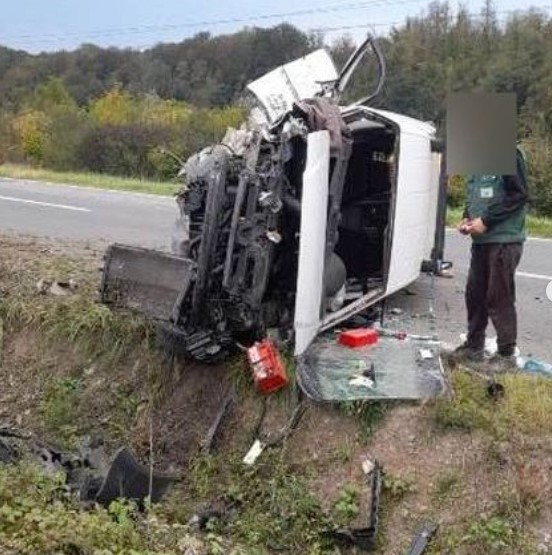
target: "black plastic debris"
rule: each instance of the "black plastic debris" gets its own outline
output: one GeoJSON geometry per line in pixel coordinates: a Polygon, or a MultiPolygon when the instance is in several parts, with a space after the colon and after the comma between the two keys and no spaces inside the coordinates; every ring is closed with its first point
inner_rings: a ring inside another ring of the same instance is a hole
{"type": "Polygon", "coordinates": [[[158,502],[171,484],[176,481],[176,477],[153,472],[149,467],[139,464],[132,453],[127,448],[123,448],[118,451],[94,500],[104,506],[108,506],[113,501],[119,498],[123,498],[141,503],[149,496],[152,503],[158,502]]]}
{"type": "Polygon", "coordinates": [[[211,425],[203,441],[203,451],[210,454],[216,446],[216,442],[218,438],[224,420],[226,419],[230,412],[235,399],[235,395],[234,388],[231,386],[226,393],[222,401],[219,409],[212,424],[211,425]]]}
{"type": "Polygon", "coordinates": [[[324,532],[324,536],[344,546],[351,547],[355,547],[362,551],[372,551],[376,548],[377,532],[379,521],[379,511],[383,471],[382,467],[377,460],[374,463],[374,467],[371,478],[371,504],[369,522],[367,527],[331,530],[324,532]]]}
{"type": "Polygon", "coordinates": [[[48,473],[62,472],[66,475],[65,483],[68,490],[77,494],[82,502],[96,502],[107,507],[114,499],[123,498],[137,502],[141,506],[149,495],[152,502],[158,502],[171,484],[176,481],[177,477],[154,472],[148,466],[140,465],[129,449],[121,448],[116,454],[110,466],[107,462],[101,440],[93,442],[74,451],[66,451],[31,437],[11,428],[0,428],[0,463],[15,464],[26,459],[35,461],[48,473]]]}
{"type": "Polygon", "coordinates": [[[493,400],[497,401],[503,398],[505,394],[505,387],[501,384],[492,380],[487,387],[487,395],[493,400]]]}
{"type": "Polygon", "coordinates": [[[0,437],[0,463],[8,464],[16,462],[19,458],[19,454],[17,450],[13,444],[4,438],[0,437]]]}
{"type": "Polygon", "coordinates": [[[438,529],[438,525],[432,522],[428,522],[423,525],[414,538],[410,547],[406,555],[422,555],[435,535],[438,529]]]}

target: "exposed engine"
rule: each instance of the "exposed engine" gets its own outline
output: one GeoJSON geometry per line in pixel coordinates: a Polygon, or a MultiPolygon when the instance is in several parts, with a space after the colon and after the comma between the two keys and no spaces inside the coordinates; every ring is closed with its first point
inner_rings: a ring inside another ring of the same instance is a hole
{"type": "MultiPolygon", "coordinates": [[[[289,114],[269,132],[253,123],[239,130],[229,130],[222,143],[205,149],[188,160],[183,169],[185,185],[178,197],[180,215],[173,241],[173,248],[177,254],[195,262],[194,289],[182,304],[178,317],[166,331],[177,335],[186,350],[196,358],[207,359],[223,353],[234,340],[247,346],[266,335],[268,329],[276,330],[283,341],[292,339],[298,255],[298,240],[301,206],[301,185],[306,156],[306,137],[313,124],[297,115],[289,114]]],[[[346,273],[342,260],[333,253],[337,241],[337,227],[342,186],[351,142],[344,134],[340,136],[332,161],[334,177],[330,195],[335,210],[332,233],[328,233],[328,259],[325,283],[326,296],[329,300],[344,286],[346,273]]],[[[317,105],[338,114],[338,108],[319,98],[317,105]]]]}

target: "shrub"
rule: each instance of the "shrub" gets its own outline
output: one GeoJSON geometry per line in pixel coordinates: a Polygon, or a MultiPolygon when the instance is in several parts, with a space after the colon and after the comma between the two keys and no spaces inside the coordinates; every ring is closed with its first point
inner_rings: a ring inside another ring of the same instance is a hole
{"type": "Polygon", "coordinates": [[[528,160],[529,186],[532,210],[538,215],[552,217],[552,142],[548,137],[534,135],[522,142],[528,160]]]}
{"type": "Polygon", "coordinates": [[[455,208],[461,207],[465,204],[466,188],[466,184],[465,177],[461,175],[454,175],[449,177],[448,183],[447,196],[449,206],[455,208]]]}
{"type": "Polygon", "coordinates": [[[79,147],[91,127],[86,113],[74,106],[57,106],[50,111],[50,122],[47,129],[42,150],[42,162],[44,166],[59,171],[68,171],[81,169],[79,157],[79,147]]]}
{"type": "Polygon", "coordinates": [[[23,153],[32,164],[38,165],[42,162],[44,155],[44,149],[47,139],[47,131],[50,120],[43,112],[35,110],[27,110],[16,117],[13,124],[14,129],[21,149],[23,153]]]}
{"type": "Polygon", "coordinates": [[[139,124],[93,126],[83,139],[78,148],[78,158],[83,169],[94,172],[106,173],[144,178],[157,177],[158,172],[155,163],[150,156],[151,151],[168,141],[169,133],[167,129],[160,127],[147,126],[139,124]]]}

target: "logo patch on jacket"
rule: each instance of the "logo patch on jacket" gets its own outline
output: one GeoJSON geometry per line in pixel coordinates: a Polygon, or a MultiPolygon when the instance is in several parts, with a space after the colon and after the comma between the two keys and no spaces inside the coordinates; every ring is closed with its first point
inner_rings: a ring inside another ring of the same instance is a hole
{"type": "Polygon", "coordinates": [[[493,198],[494,194],[494,188],[492,187],[484,187],[480,189],[480,197],[484,199],[488,199],[493,198]]]}

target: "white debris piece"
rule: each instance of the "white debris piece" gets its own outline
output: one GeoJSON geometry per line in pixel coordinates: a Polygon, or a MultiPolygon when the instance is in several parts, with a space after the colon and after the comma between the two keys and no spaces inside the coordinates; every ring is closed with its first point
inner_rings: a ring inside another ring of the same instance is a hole
{"type": "Polygon", "coordinates": [[[55,296],[67,296],[72,294],[73,290],[68,282],[64,282],[54,281],[50,287],[48,291],[51,294],[55,296]]]}
{"type": "Polygon", "coordinates": [[[368,458],[364,458],[361,463],[361,467],[363,472],[367,476],[371,474],[374,469],[375,466],[373,462],[368,458]]]}
{"type": "Polygon", "coordinates": [[[425,349],[421,348],[419,352],[422,359],[423,360],[431,359],[434,358],[433,352],[429,349],[425,349]]]}
{"type": "Polygon", "coordinates": [[[243,463],[250,466],[254,464],[257,459],[261,454],[264,448],[263,444],[257,439],[247,453],[243,459],[243,463]]]}
{"type": "Polygon", "coordinates": [[[373,389],[374,385],[374,381],[367,377],[363,376],[356,376],[348,380],[350,384],[355,386],[364,387],[371,389],[373,389]]]}

